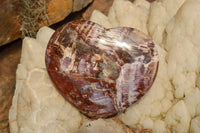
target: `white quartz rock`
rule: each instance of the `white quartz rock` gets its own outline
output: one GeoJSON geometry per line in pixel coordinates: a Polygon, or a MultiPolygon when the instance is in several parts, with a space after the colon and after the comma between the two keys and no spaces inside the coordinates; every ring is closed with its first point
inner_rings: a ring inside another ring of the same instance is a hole
{"type": "Polygon", "coordinates": [[[175,97],[178,98],[183,98],[188,93],[196,87],[196,79],[200,70],[200,59],[199,61],[200,53],[200,19],[200,0],[187,0],[180,8],[177,12],[177,13],[174,17],[169,23],[169,24],[166,29],[167,36],[166,41],[165,47],[168,51],[168,57],[167,55],[168,65],[168,72],[169,76],[172,81],[175,91],[175,97]]]}
{"type": "Polygon", "coordinates": [[[142,31],[147,34],[148,34],[147,30],[147,26],[146,24],[148,19],[148,15],[149,11],[150,3],[144,0],[137,0],[134,4],[129,1],[119,0],[114,0],[112,7],[110,8],[108,16],[106,16],[98,11],[94,11],[90,19],[90,20],[100,24],[107,28],[123,26],[127,27],[131,27],[136,28],[142,31]]]}
{"type": "Polygon", "coordinates": [[[80,123],[82,119],[81,115],[77,109],[76,109],[63,98],[58,92],[50,80],[47,72],[45,66],[45,52],[48,41],[54,31],[48,27],[44,27],[39,30],[37,35],[37,39],[29,38],[25,38],[23,41],[23,45],[21,61],[18,66],[17,73],[16,88],[11,109],[10,110],[9,116],[10,132],[13,133],[73,133],[77,131],[79,127],[80,123]]]}
{"type": "Polygon", "coordinates": [[[199,133],[200,129],[200,116],[198,116],[196,117],[191,120],[191,124],[190,131],[192,133],[199,133]]]}
{"type": "Polygon", "coordinates": [[[168,127],[172,132],[181,133],[187,133],[189,130],[190,124],[190,120],[191,118],[187,108],[186,107],[185,102],[182,100],[180,101],[173,106],[168,112],[166,116],[166,117],[165,121],[168,127]]]}
{"type": "Polygon", "coordinates": [[[194,89],[187,94],[184,99],[185,102],[189,112],[191,116],[192,117],[196,117],[194,116],[200,115],[200,89],[198,88],[196,88],[194,89]]]}
{"type": "Polygon", "coordinates": [[[27,38],[23,39],[22,52],[20,63],[21,64],[22,64],[27,68],[25,69],[30,70],[34,68],[45,68],[45,64],[44,60],[45,60],[44,56],[45,52],[45,49],[42,49],[42,45],[36,40],[35,39],[26,37],[27,38]]]}
{"type": "Polygon", "coordinates": [[[43,49],[46,49],[46,47],[48,43],[50,38],[54,32],[54,30],[48,27],[45,26],[43,27],[38,31],[36,36],[36,40],[40,42],[43,49]]]}
{"type": "Polygon", "coordinates": [[[111,28],[112,26],[108,19],[108,17],[104,15],[104,14],[97,10],[94,10],[90,18],[90,21],[92,21],[99,24],[104,26],[106,28],[111,28]]]}
{"type": "Polygon", "coordinates": [[[163,44],[163,39],[165,39],[165,30],[167,25],[172,18],[173,18],[177,11],[182,5],[185,1],[186,0],[160,0],[156,1],[151,4],[148,22],[148,28],[150,35],[157,44],[163,47],[164,43],[163,44]]]}
{"type": "Polygon", "coordinates": [[[108,120],[98,119],[99,120],[90,121],[86,122],[82,125],[77,133],[126,133],[123,130],[123,129],[120,124],[119,124],[112,120],[108,120]]]}

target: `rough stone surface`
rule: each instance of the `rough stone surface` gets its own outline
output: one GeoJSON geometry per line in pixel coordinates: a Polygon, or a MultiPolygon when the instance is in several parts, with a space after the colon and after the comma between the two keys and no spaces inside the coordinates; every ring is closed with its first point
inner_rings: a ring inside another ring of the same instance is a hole
{"type": "Polygon", "coordinates": [[[60,95],[56,90],[50,80],[45,67],[45,62],[44,62],[46,46],[50,37],[54,32],[51,28],[44,27],[38,32],[37,39],[29,38],[25,38],[23,41],[23,47],[20,64],[18,66],[16,77],[17,77],[15,94],[13,98],[13,101],[9,116],[10,132],[13,133],[53,133],[57,132],[58,133],[62,133],[67,132],[72,133],[77,131],[80,124],[81,118],[80,113],[60,96],[60,95]]]}
{"type": "Polygon", "coordinates": [[[73,12],[78,11],[79,11],[85,7],[94,0],[73,0],[73,12]]]}
{"type": "Polygon", "coordinates": [[[82,9],[88,5],[93,0],[80,0],[82,1],[77,0],[71,1],[73,0],[44,0],[46,1],[40,0],[1,0],[0,3],[0,46],[6,44],[19,38],[23,35],[28,36],[33,36],[40,27],[50,25],[58,22],[62,20],[66,17],[73,11],[78,11],[82,9]]]}
{"type": "Polygon", "coordinates": [[[95,9],[96,10],[100,11],[104,14],[107,15],[110,7],[112,6],[113,0],[94,0],[90,7],[88,7],[88,8],[83,14],[83,18],[87,20],[89,20],[91,16],[91,15],[95,9]]]}

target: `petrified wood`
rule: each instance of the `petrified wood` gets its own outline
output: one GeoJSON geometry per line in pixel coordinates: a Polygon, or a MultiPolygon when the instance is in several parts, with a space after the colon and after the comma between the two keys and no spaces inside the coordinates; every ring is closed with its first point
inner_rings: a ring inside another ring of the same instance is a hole
{"type": "Polygon", "coordinates": [[[158,65],[158,53],[152,40],[144,34],[136,29],[125,27],[106,29],[99,25],[89,21],[81,20],[70,22],[57,29],[51,38],[47,47],[46,54],[46,66],[51,79],[61,94],[84,114],[92,118],[110,117],[124,110],[130,106],[143,96],[150,88],[155,78],[158,65]]]}

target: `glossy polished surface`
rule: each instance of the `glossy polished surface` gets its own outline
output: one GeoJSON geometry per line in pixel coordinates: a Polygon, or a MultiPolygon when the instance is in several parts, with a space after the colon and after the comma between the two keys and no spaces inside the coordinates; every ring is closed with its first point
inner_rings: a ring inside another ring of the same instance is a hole
{"type": "Polygon", "coordinates": [[[158,54],[154,44],[150,38],[141,32],[135,29],[126,27],[106,29],[99,25],[89,21],[81,20],[68,23],[57,29],[53,36],[51,38],[47,47],[46,54],[46,66],[49,74],[54,84],[61,94],[81,112],[89,117],[94,118],[109,117],[123,111],[134,103],[149,90],[156,76],[158,65],[158,54]]]}

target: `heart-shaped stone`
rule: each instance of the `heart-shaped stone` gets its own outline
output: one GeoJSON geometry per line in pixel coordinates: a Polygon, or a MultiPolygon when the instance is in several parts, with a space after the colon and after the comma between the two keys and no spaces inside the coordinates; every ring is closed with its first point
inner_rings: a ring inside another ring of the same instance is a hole
{"type": "Polygon", "coordinates": [[[157,72],[158,64],[158,54],[154,44],[150,38],[141,32],[135,29],[126,27],[106,29],[95,23],[83,20],[70,22],[57,29],[49,41],[46,52],[46,66],[51,79],[56,87],[66,100],[73,104],[81,112],[91,118],[97,118],[113,116],[119,112],[123,111],[134,103],[148,91],[154,80],[157,72]]]}

